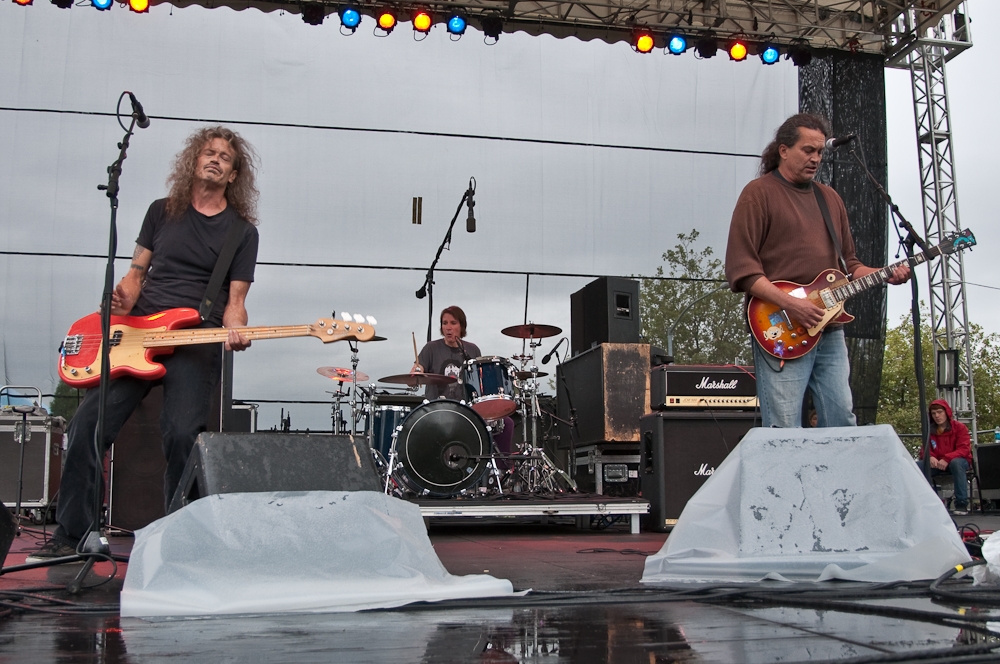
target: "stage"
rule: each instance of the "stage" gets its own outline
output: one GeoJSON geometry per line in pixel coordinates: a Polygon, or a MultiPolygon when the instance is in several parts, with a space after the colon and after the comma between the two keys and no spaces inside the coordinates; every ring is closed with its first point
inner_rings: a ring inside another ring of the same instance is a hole
{"type": "MultiPolygon", "coordinates": [[[[308,614],[151,621],[118,618],[117,601],[127,565],[121,563],[113,579],[72,599],[62,591],[41,593],[74,602],[63,606],[47,605],[48,613],[15,611],[3,621],[0,662],[274,662],[707,662],[898,661],[996,661],[992,622],[1000,613],[967,601],[960,607],[931,600],[926,584],[758,584],[677,591],[644,589],[640,584],[645,556],[656,552],[667,538],[667,533],[631,533],[627,524],[595,519],[589,528],[578,528],[576,516],[521,517],[435,518],[430,522],[429,537],[444,566],[454,575],[487,573],[508,580],[526,596],[413,605],[394,610],[333,614],[308,614]]],[[[75,575],[78,565],[14,573],[0,578],[0,590],[6,592],[64,585],[75,575]]],[[[17,564],[40,543],[32,533],[17,537],[5,564],[17,564]]],[[[988,531],[1000,526],[1000,516],[966,516],[959,521],[988,531]]],[[[119,536],[111,539],[113,553],[129,554],[133,539],[119,536]]],[[[87,583],[95,584],[113,572],[110,563],[99,563],[87,583]]],[[[6,601],[37,603],[7,594],[6,601]]]]}

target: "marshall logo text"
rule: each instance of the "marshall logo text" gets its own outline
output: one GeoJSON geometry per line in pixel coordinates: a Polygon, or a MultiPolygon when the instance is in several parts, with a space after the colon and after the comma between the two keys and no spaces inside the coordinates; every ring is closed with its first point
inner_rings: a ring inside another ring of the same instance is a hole
{"type": "Polygon", "coordinates": [[[696,476],[710,476],[714,474],[715,468],[713,467],[709,468],[707,464],[703,463],[693,474],[696,476]]]}
{"type": "Polygon", "coordinates": [[[735,390],[739,382],[736,378],[730,381],[718,380],[710,380],[709,376],[704,376],[699,383],[695,385],[695,389],[702,390],[720,389],[723,390],[735,390]]]}

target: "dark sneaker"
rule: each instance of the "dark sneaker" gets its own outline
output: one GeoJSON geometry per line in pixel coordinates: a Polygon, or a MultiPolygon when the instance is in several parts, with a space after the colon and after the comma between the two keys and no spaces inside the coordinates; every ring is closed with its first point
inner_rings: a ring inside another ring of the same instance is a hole
{"type": "Polygon", "coordinates": [[[26,558],[25,563],[43,562],[58,558],[76,555],[76,547],[57,540],[52,539],[37,551],[26,558]]]}
{"type": "Polygon", "coordinates": [[[951,512],[951,514],[958,516],[964,516],[969,514],[969,509],[967,504],[957,504],[951,512]]]}

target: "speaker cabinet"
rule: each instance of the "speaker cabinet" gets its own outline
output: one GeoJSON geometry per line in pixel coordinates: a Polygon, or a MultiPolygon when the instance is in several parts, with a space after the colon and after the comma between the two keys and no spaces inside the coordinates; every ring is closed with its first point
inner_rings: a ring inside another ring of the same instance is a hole
{"type": "Polygon", "coordinates": [[[974,453],[976,458],[980,492],[981,491],[983,500],[995,500],[1000,499],[1000,444],[986,444],[976,446],[974,453]]]}
{"type": "MultiPolygon", "coordinates": [[[[32,415],[26,418],[31,431],[31,438],[24,443],[24,462],[22,480],[22,508],[46,508],[52,501],[59,487],[62,459],[62,449],[65,425],[64,418],[32,415]]],[[[21,425],[22,417],[18,414],[4,414],[0,419],[0,498],[5,505],[12,507],[16,504],[21,455],[21,447],[15,438],[15,428],[21,425]]]]}
{"type": "MultiPolygon", "coordinates": [[[[575,409],[577,421],[577,446],[609,442],[639,442],[639,419],[649,412],[649,344],[615,344],[605,343],[582,353],[561,364],[557,370],[557,396],[559,418],[568,422],[571,416],[570,401],[575,409]]],[[[573,433],[567,425],[560,423],[559,446],[565,449],[570,447],[573,433]]]]}
{"type": "Polygon", "coordinates": [[[759,416],[753,411],[666,411],[643,417],[640,424],[641,433],[640,454],[640,495],[651,503],[644,527],[651,530],[666,531],[672,529],[688,501],[751,428],[760,425],[759,416]]]}
{"type": "Polygon", "coordinates": [[[598,344],[607,343],[639,343],[641,329],[639,309],[639,281],[613,277],[601,277],[571,295],[571,350],[573,355],[581,353],[598,344]]]}
{"type": "Polygon", "coordinates": [[[14,539],[17,533],[17,527],[15,519],[5,506],[0,505],[0,567],[5,560],[14,539]]]}
{"type": "Polygon", "coordinates": [[[170,506],[172,512],[203,496],[226,493],[288,491],[379,491],[381,487],[367,442],[363,437],[264,432],[251,434],[237,433],[204,433],[199,435],[170,506]]]}

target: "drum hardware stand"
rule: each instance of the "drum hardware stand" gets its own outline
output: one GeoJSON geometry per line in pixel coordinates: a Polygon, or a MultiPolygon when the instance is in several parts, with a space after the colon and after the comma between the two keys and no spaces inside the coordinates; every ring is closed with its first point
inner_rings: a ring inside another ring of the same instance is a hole
{"type": "Polygon", "coordinates": [[[332,431],[333,435],[340,435],[346,433],[347,429],[346,424],[346,420],[343,415],[342,408],[342,401],[344,397],[350,396],[350,387],[345,393],[340,384],[336,392],[328,391],[326,392],[332,395],[334,401],[331,407],[331,415],[332,431]]]}
{"type": "Polygon", "coordinates": [[[353,392],[351,403],[351,430],[352,434],[357,432],[359,410],[358,403],[359,396],[357,380],[357,368],[359,363],[358,344],[356,340],[349,339],[348,343],[352,352],[351,361],[353,392]]]}

